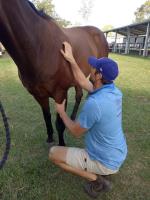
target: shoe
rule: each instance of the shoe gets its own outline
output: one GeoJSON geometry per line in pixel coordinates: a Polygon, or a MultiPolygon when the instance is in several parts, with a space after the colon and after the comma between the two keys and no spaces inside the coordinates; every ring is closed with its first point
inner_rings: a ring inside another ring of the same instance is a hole
{"type": "Polygon", "coordinates": [[[112,189],[112,185],[111,182],[103,177],[102,176],[103,182],[103,191],[107,192],[111,190],[112,189]]]}
{"type": "Polygon", "coordinates": [[[93,198],[97,198],[100,193],[100,192],[104,191],[107,192],[112,189],[112,184],[107,180],[100,176],[98,176],[97,180],[93,181],[91,181],[87,182],[84,186],[84,190],[89,196],[93,198]]]}

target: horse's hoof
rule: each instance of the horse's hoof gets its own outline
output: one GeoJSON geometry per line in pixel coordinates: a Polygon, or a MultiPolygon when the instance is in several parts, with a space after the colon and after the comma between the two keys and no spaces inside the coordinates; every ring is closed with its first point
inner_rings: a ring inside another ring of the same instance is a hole
{"type": "Polygon", "coordinates": [[[59,146],[65,146],[67,145],[63,142],[64,143],[59,143],[59,146]]]}
{"type": "Polygon", "coordinates": [[[56,142],[50,142],[52,143],[48,143],[48,148],[50,149],[54,146],[58,146],[54,143],[56,142]]]}
{"type": "Polygon", "coordinates": [[[51,138],[47,138],[46,142],[49,143],[53,143],[55,141],[51,138]]]}

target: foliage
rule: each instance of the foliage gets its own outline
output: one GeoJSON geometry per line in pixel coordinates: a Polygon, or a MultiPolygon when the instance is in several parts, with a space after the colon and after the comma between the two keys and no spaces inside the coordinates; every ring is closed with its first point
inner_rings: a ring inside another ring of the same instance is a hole
{"type": "Polygon", "coordinates": [[[93,7],[93,0],[82,0],[82,5],[79,11],[79,13],[83,19],[83,20],[88,21],[90,15],[93,7]]]}
{"type": "Polygon", "coordinates": [[[33,0],[32,2],[34,3],[39,10],[44,10],[45,13],[53,17],[55,16],[55,11],[54,6],[52,2],[52,0],[41,0],[43,1],[37,0],[33,0]]]}
{"type": "MultiPolygon", "coordinates": [[[[112,25],[106,25],[100,29],[103,31],[105,31],[110,30],[114,28],[112,25]]],[[[110,37],[112,37],[116,34],[113,32],[109,32],[107,36],[110,37]]]]}
{"type": "Polygon", "coordinates": [[[71,23],[71,22],[67,20],[61,18],[56,14],[55,13],[55,17],[54,17],[57,22],[60,26],[66,27],[72,24],[71,23]]]}
{"type": "Polygon", "coordinates": [[[58,23],[60,25],[65,27],[69,25],[70,25],[72,24],[68,21],[59,17],[55,10],[55,7],[52,1],[54,0],[32,0],[32,1],[36,6],[38,9],[42,10],[47,14],[54,18],[58,23]]]}
{"type": "Polygon", "coordinates": [[[110,30],[114,28],[112,25],[105,25],[102,29],[102,31],[105,31],[110,30]]]}
{"type": "Polygon", "coordinates": [[[135,22],[142,22],[142,21],[150,19],[150,0],[148,0],[138,8],[137,9],[134,14],[135,14],[135,22]]]}

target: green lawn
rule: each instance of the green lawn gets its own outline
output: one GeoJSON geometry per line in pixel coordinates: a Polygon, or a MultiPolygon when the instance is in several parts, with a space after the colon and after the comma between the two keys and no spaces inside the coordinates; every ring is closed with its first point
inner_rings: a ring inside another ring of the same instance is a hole
{"type": "MultiPolygon", "coordinates": [[[[2,102],[9,119],[11,134],[11,149],[9,158],[3,170],[0,171],[0,199],[7,200],[86,200],[91,199],[81,190],[85,180],[66,173],[55,166],[48,160],[48,148],[46,142],[46,131],[40,107],[22,85],[17,74],[17,68],[9,57],[0,58],[0,98],[2,102]]],[[[124,94],[123,107],[123,125],[127,140],[129,153],[126,161],[118,174],[112,177],[112,181],[114,186],[112,191],[102,195],[97,199],[102,200],[150,200],[150,59],[145,59],[141,57],[117,55],[118,54],[110,54],[110,57],[118,61],[120,68],[120,75],[116,83],[122,90],[124,94]]],[[[83,141],[79,139],[75,139],[68,135],[66,130],[65,135],[65,139],[68,146],[83,146],[83,141]]],[[[74,90],[70,90],[69,95],[69,105],[68,112],[71,112],[74,100],[74,90]]],[[[1,134],[0,139],[0,158],[4,145],[4,138],[1,134]]],[[[54,103],[51,99],[51,108],[53,123],[55,119],[54,103]]],[[[0,127],[2,131],[2,121],[0,117],[0,127]]],[[[55,139],[58,140],[57,135],[55,130],[55,139]]]]}

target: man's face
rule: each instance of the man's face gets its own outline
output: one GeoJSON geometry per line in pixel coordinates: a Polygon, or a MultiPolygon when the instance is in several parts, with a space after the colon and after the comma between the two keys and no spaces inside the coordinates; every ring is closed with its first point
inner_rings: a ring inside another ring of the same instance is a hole
{"type": "Polygon", "coordinates": [[[89,77],[90,82],[94,85],[95,81],[95,75],[96,69],[92,68],[91,70],[90,79],[89,77]]]}
{"type": "Polygon", "coordinates": [[[91,71],[90,78],[89,79],[91,83],[95,86],[97,82],[98,81],[102,79],[102,74],[97,71],[95,70],[97,69],[92,69],[91,71]]]}

